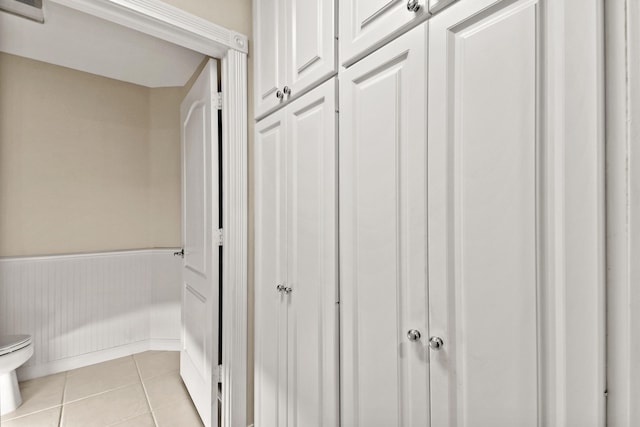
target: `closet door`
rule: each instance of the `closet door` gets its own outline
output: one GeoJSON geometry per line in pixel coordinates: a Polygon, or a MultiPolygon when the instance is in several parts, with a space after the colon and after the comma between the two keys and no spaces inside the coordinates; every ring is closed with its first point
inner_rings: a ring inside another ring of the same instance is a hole
{"type": "Polygon", "coordinates": [[[337,70],[336,45],[336,19],[335,0],[287,0],[287,20],[286,24],[288,36],[287,41],[287,72],[286,85],[290,88],[287,98],[298,96],[301,92],[334,74],[337,70]]]}
{"type": "Polygon", "coordinates": [[[338,427],[338,381],[337,288],[338,284],[337,257],[337,185],[336,154],[337,143],[336,126],[336,80],[332,79],[287,106],[288,184],[288,289],[286,299],[289,307],[288,318],[288,427],[338,427]]]}
{"type": "Polygon", "coordinates": [[[278,111],[262,121],[256,124],[254,145],[255,177],[255,315],[255,425],[263,427],[286,427],[286,345],[287,323],[285,295],[281,290],[287,279],[286,274],[286,157],[284,111],[278,111]]]}
{"type": "Polygon", "coordinates": [[[427,324],[426,181],[426,24],[423,24],[357,63],[340,75],[340,287],[341,405],[342,425],[352,427],[425,427],[429,421],[427,324]]]}
{"type": "Polygon", "coordinates": [[[286,50],[285,39],[286,33],[285,2],[290,0],[254,0],[253,4],[254,18],[254,48],[256,72],[254,78],[255,90],[255,116],[259,117],[284,102],[284,89],[286,77],[286,59],[285,54],[286,50]]]}
{"type": "Polygon", "coordinates": [[[539,385],[543,379],[539,369],[543,359],[539,343],[538,300],[544,275],[538,255],[541,251],[541,194],[540,100],[538,93],[540,62],[540,0],[504,1],[484,0],[472,2],[461,1],[430,21],[429,56],[429,270],[430,335],[444,340],[441,349],[431,351],[431,391],[432,427],[512,427],[533,427],[539,425],[539,385]]]}
{"type": "Polygon", "coordinates": [[[341,64],[347,66],[378,46],[409,27],[416,20],[425,19],[428,12],[427,0],[339,0],[340,48],[340,58],[341,64]]]}

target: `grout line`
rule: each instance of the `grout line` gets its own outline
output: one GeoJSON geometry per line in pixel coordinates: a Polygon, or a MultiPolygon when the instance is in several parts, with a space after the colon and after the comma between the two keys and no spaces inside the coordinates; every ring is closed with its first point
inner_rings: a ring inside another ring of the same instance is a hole
{"type": "Polygon", "coordinates": [[[155,426],[158,427],[158,424],[156,419],[155,414],[151,406],[151,405],[146,387],[142,378],[139,366],[137,361],[135,357],[131,356],[133,357],[136,368],[140,382],[142,386],[149,409],[151,415],[155,426]]]}
{"type": "Polygon", "coordinates": [[[65,402],[65,398],[67,385],[68,375],[68,371],[65,371],[64,376],[64,380],[62,398],[59,417],[58,420],[58,427],[62,426],[63,415],[65,402]]]}

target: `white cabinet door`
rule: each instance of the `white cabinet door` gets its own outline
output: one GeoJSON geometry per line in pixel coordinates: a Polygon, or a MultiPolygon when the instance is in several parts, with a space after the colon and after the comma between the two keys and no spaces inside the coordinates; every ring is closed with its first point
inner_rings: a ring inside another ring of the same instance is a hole
{"type": "Polygon", "coordinates": [[[439,12],[447,6],[458,0],[429,0],[429,11],[432,15],[439,12]]]}
{"type": "Polygon", "coordinates": [[[286,71],[286,59],[285,54],[286,50],[285,39],[286,25],[285,12],[285,0],[254,0],[253,4],[254,18],[254,42],[255,66],[254,83],[255,117],[260,116],[284,102],[284,96],[278,97],[278,91],[282,91],[285,85],[286,71]]]}
{"type": "Polygon", "coordinates": [[[330,76],[336,72],[336,38],[335,0],[285,0],[287,4],[287,15],[288,19],[286,23],[287,33],[287,74],[285,83],[291,90],[287,97],[295,97],[305,90],[330,76]]]}
{"type": "Polygon", "coordinates": [[[407,3],[414,0],[339,0],[339,27],[340,62],[344,65],[349,65],[384,42],[411,26],[414,21],[426,18],[428,14],[426,0],[415,0],[417,6],[417,11],[408,10],[407,3]]]}
{"type": "Polygon", "coordinates": [[[288,196],[288,285],[292,290],[286,296],[289,307],[288,316],[288,427],[335,427],[339,426],[337,306],[337,238],[336,101],[336,81],[332,79],[287,106],[288,196]]]}
{"type": "Polygon", "coordinates": [[[445,343],[441,350],[431,352],[431,393],[432,427],[466,426],[471,427],[533,427],[539,425],[543,357],[540,344],[540,297],[545,279],[545,262],[538,257],[543,252],[545,224],[542,220],[545,176],[541,129],[541,97],[540,86],[541,20],[540,0],[505,1],[480,0],[473,2],[460,2],[429,21],[429,281],[430,335],[441,337],[445,343]]]}
{"type": "Polygon", "coordinates": [[[425,427],[429,421],[427,324],[426,229],[427,188],[426,173],[426,24],[423,24],[365,58],[340,74],[340,247],[341,411],[342,425],[352,427],[425,427]],[[406,333],[417,330],[423,338],[411,342],[406,333]]]}
{"type": "Polygon", "coordinates": [[[183,158],[182,178],[183,190],[183,243],[184,252],[182,298],[182,343],[180,355],[180,373],[205,427],[217,426],[218,402],[217,398],[219,318],[218,314],[219,280],[219,253],[217,247],[213,247],[212,237],[218,226],[219,198],[218,193],[218,115],[213,106],[214,95],[217,91],[217,61],[210,59],[181,104],[180,111],[183,158]]]}
{"type": "Polygon", "coordinates": [[[277,287],[286,283],[286,258],[287,254],[286,241],[286,139],[283,109],[256,124],[254,145],[255,185],[255,313],[255,425],[263,427],[286,427],[286,344],[287,326],[285,296],[277,287]]]}

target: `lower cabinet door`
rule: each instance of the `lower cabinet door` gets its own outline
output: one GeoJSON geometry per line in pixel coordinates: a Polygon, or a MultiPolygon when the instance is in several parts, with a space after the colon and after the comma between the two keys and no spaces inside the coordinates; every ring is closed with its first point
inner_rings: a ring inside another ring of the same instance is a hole
{"type": "Polygon", "coordinates": [[[422,24],[349,68],[340,75],[340,278],[341,420],[344,427],[423,427],[429,425],[429,395],[427,326],[426,227],[427,190],[426,169],[426,24],[422,24]]]}
{"type": "Polygon", "coordinates": [[[254,384],[255,394],[254,411],[255,425],[262,427],[286,427],[286,369],[287,310],[284,293],[280,290],[286,281],[286,185],[285,181],[286,145],[285,118],[284,110],[280,110],[256,124],[254,145],[255,185],[255,248],[254,287],[255,321],[254,384]]]}
{"type": "Polygon", "coordinates": [[[287,188],[288,286],[291,290],[286,295],[288,310],[288,427],[337,427],[339,423],[337,291],[337,190],[336,79],[333,79],[304,95],[287,107],[287,145],[288,159],[287,188]]]}
{"type": "Polygon", "coordinates": [[[430,352],[432,427],[532,427],[549,424],[541,420],[543,401],[553,394],[553,389],[539,389],[545,382],[545,357],[539,328],[545,321],[540,317],[546,264],[538,255],[543,254],[548,222],[541,219],[544,214],[546,160],[539,154],[547,152],[539,125],[546,94],[539,89],[541,65],[542,22],[541,1],[532,0],[456,2],[429,22],[429,273],[430,335],[443,339],[442,348],[430,352]]]}

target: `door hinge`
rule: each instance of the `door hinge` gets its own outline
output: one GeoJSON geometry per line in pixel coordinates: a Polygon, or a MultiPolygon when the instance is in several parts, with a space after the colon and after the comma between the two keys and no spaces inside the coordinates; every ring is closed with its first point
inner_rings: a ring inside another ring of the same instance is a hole
{"type": "Polygon", "coordinates": [[[223,365],[217,365],[216,369],[217,371],[217,383],[222,383],[223,367],[223,365]]]}
{"type": "Polygon", "coordinates": [[[221,228],[217,230],[216,237],[217,242],[218,246],[223,246],[223,229],[221,228]]]}
{"type": "Polygon", "coordinates": [[[222,92],[218,92],[217,95],[216,105],[218,110],[222,110],[223,102],[223,96],[222,92]]]}

